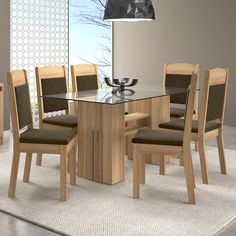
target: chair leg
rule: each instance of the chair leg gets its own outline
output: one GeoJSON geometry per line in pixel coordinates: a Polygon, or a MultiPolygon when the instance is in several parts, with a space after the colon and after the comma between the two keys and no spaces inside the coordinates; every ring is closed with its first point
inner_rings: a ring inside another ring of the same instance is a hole
{"type": "Polygon", "coordinates": [[[190,204],[195,204],[196,202],[195,200],[194,185],[193,169],[191,160],[191,155],[188,154],[191,152],[187,151],[188,152],[184,151],[183,157],[184,167],[185,176],[187,188],[188,195],[188,199],[190,204]]]}
{"type": "Polygon", "coordinates": [[[16,186],[18,173],[19,166],[20,152],[18,150],[14,150],[12,163],[11,172],[9,188],[8,195],[10,198],[15,197],[16,190],[16,186]]]}
{"type": "Polygon", "coordinates": [[[76,142],[76,175],[79,176],[79,136],[77,133],[76,142]]]}
{"type": "Polygon", "coordinates": [[[73,153],[71,150],[68,155],[67,166],[67,173],[70,174],[70,167],[71,155],[73,155],[73,153]]]}
{"type": "Polygon", "coordinates": [[[32,153],[27,153],[26,155],[25,164],[24,171],[23,182],[27,182],[25,183],[29,182],[30,176],[31,165],[32,159],[32,153]]]}
{"type": "Polygon", "coordinates": [[[194,188],[196,188],[195,176],[194,171],[192,159],[192,155],[191,150],[189,150],[189,154],[190,158],[189,159],[192,170],[193,176],[193,180],[194,188]]]}
{"type": "Polygon", "coordinates": [[[179,158],[179,165],[182,166],[184,165],[183,161],[183,157],[181,155],[179,158]]]}
{"type": "Polygon", "coordinates": [[[67,200],[67,187],[66,183],[67,175],[67,153],[65,149],[66,148],[62,146],[60,152],[60,200],[65,201],[67,200]]]}
{"type": "Polygon", "coordinates": [[[198,143],[199,142],[195,141],[195,151],[198,151],[198,143]]]}
{"type": "Polygon", "coordinates": [[[144,155],[140,154],[139,155],[138,159],[139,157],[139,180],[140,184],[145,184],[145,167],[146,159],[144,155]]]}
{"type": "Polygon", "coordinates": [[[202,176],[202,180],[204,184],[208,184],[208,175],[207,166],[205,152],[205,150],[204,141],[202,137],[198,142],[199,154],[200,158],[201,170],[202,176]]]}
{"type": "Polygon", "coordinates": [[[128,155],[128,138],[126,134],[125,139],[125,155],[128,155]]]}
{"type": "Polygon", "coordinates": [[[128,135],[127,138],[127,146],[128,158],[129,160],[133,160],[133,156],[132,145],[132,141],[133,135],[128,135]]]}
{"type": "Polygon", "coordinates": [[[222,174],[226,175],[227,173],[227,171],[225,159],[224,147],[223,136],[223,132],[221,128],[219,134],[217,137],[218,150],[220,163],[221,173],[222,174]]]}
{"type": "Polygon", "coordinates": [[[159,171],[160,175],[165,175],[165,155],[164,154],[160,154],[159,163],[159,171]]]}
{"type": "Polygon", "coordinates": [[[68,165],[70,168],[70,184],[72,185],[76,185],[76,150],[77,146],[75,144],[75,147],[71,150],[70,159],[70,163],[69,161],[68,165]]]}
{"type": "Polygon", "coordinates": [[[37,155],[36,164],[37,166],[41,166],[42,164],[42,153],[38,153],[37,155]]]}
{"type": "Polygon", "coordinates": [[[139,156],[138,152],[137,152],[134,147],[133,156],[133,198],[135,199],[139,199],[140,197],[140,185],[139,180],[140,182],[139,171],[139,156]]]}

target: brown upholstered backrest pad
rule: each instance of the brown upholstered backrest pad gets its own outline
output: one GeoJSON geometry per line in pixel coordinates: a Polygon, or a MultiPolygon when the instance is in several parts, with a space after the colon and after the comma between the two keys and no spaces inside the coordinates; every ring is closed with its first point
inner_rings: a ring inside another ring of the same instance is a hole
{"type": "Polygon", "coordinates": [[[77,90],[78,92],[83,91],[90,90],[94,90],[98,89],[97,79],[97,75],[86,75],[84,76],[76,76],[77,84],[77,90]]]}
{"type": "Polygon", "coordinates": [[[209,91],[208,103],[207,110],[206,122],[222,118],[224,106],[225,92],[225,84],[222,84],[218,85],[210,86],[209,91]]]}
{"type": "Polygon", "coordinates": [[[30,99],[28,84],[24,84],[16,87],[15,88],[16,101],[18,114],[19,124],[19,128],[21,129],[26,126],[32,124],[31,106],[30,99]]]}
{"type": "MultiPolygon", "coordinates": [[[[171,74],[166,74],[165,85],[167,87],[187,88],[189,87],[191,80],[191,76],[193,75],[189,75],[171,74]]],[[[186,93],[182,93],[180,94],[176,94],[170,95],[170,101],[171,103],[182,104],[186,104],[186,93]]]]}
{"type": "MultiPolygon", "coordinates": [[[[42,88],[42,94],[45,95],[58,94],[63,93],[67,93],[66,80],[63,76],[62,78],[57,78],[43,79],[41,80],[42,88]]],[[[68,103],[66,100],[62,100],[51,98],[44,98],[43,101],[44,111],[45,113],[50,112],[62,110],[68,110],[68,103]]]]}

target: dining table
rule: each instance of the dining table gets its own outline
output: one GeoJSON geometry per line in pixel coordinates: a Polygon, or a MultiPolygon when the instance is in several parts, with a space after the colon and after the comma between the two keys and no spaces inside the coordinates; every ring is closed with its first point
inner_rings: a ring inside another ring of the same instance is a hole
{"type": "MultiPolygon", "coordinates": [[[[120,91],[113,88],[102,88],[95,90],[82,91],[76,93],[72,92],[68,93],[46,95],[42,97],[65,100],[72,101],[76,103],[78,107],[77,111],[78,121],[78,174],[79,176],[93,181],[112,185],[124,181],[125,177],[125,134],[132,134],[140,127],[136,124],[135,128],[128,124],[133,122],[132,118],[132,114],[145,114],[149,121],[146,128],[154,129],[158,129],[159,123],[169,121],[170,117],[170,95],[177,96],[187,92],[186,88],[146,86],[135,86],[130,89],[120,91]],[[128,114],[125,115],[125,109],[128,109],[128,114]]],[[[149,156],[149,163],[158,164],[158,155],[149,156]]]]}

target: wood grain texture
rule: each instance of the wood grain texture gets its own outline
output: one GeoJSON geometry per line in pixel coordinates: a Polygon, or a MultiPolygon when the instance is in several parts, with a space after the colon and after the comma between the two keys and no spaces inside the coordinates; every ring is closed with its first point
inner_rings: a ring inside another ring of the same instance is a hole
{"type": "MultiPolygon", "coordinates": [[[[144,113],[140,113],[136,112],[134,113],[130,113],[126,115],[125,116],[125,136],[130,136],[136,133],[138,129],[150,128],[150,114],[144,113]]],[[[129,143],[128,145],[130,145],[129,143]]]]}
{"type": "MultiPolygon", "coordinates": [[[[190,146],[193,113],[195,96],[197,81],[197,76],[193,74],[191,81],[191,87],[189,92],[189,96],[187,106],[186,118],[183,137],[183,145],[181,146],[152,144],[136,143],[133,144],[133,150],[134,154],[133,159],[133,198],[136,199],[140,198],[140,184],[145,182],[145,172],[142,158],[144,154],[148,153],[153,154],[159,154],[160,173],[162,176],[165,172],[165,167],[164,154],[174,154],[183,157],[183,164],[188,196],[188,200],[190,204],[195,204],[195,191],[194,193],[195,181],[191,157],[190,146]]],[[[162,99],[158,100],[152,101],[153,109],[157,109],[156,103],[159,102],[159,106],[165,104],[166,100],[165,98],[170,98],[168,97],[162,97],[165,99],[163,103],[162,99]]],[[[157,128],[156,127],[156,122],[161,121],[166,118],[165,114],[161,114],[157,119],[155,115],[153,129],[157,128]]],[[[174,132],[173,130],[169,132],[174,132]]]]}
{"type": "MultiPolygon", "coordinates": [[[[43,122],[44,117],[45,119],[44,104],[43,95],[42,84],[42,80],[45,79],[64,78],[65,78],[66,84],[66,88],[67,92],[69,91],[69,87],[67,78],[66,74],[66,70],[65,66],[45,66],[43,67],[36,67],[35,70],[36,77],[37,91],[38,104],[39,118],[39,127],[41,128],[56,129],[70,129],[70,128],[51,124],[47,124],[43,122]]],[[[36,165],[41,166],[42,164],[42,155],[43,154],[39,153],[36,160],[36,165]]],[[[70,112],[70,107],[68,102],[68,109],[66,112],[68,115],[70,112]]]]}
{"type": "MultiPolygon", "coordinates": [[[[29,182],[32,156],[33,153],[46,154],[60,154],[61,158],[61,164],[60,168],[61,172],[60,174],[61,178],[60,199],[64,201],[67,199],[66,182],[66,165],[67,157],[69,153],[74,151],[76,147],[77,141],[75,136],[67,145],[51,144],[24,143],[19,143],[20,134],[18,113],[17,106],[15,91],[15,87],[20,86],[18,85],[28,84],[27,75],[25,70],[21,71],[17,70],[18,71],[8,72],[8,85],[10,102],[11,114],[12,127],[13,139],[13,157],[11,171],[9,188],[8,195],[10,198],[15,197],[16,191],[16,187],[18,172],[20,157],[20,153],[27,153],[26,158],[23,181],[25,182],[29,182]]],[[[26,128],[25,126],[24,129],[33,128],[33,124],[29,124],[26,128]]],[[[72,171],[72,175],[76,171],[72,171]]]]}
{"type": "Polygon", "coordinates": [[[227,174],[227,171],[225,158],[223,138],[223,127],[225,107],[226,101],[227,89],[229,74],[229,68],[214,68],[205,72],[205,76],[203,96],[201,110],[199,117],[199,126],[197,134],[192,133],[192,139],[198,141],[200,160],[201,164],[202,180],[204,184],[209,184],[207,165],[206,157],[205,152],[205,141],[212,138],[216,138],[217,140],[219,155],[220,166],[222,174],[227,174]],[[217,85],[225,85],[224,99],[224,103],[221,117],[219,120],[221,123],[221,127],[211,131],[205,132],[207,112],[208,108],[208,103],[209,93],[210,87],[217,85]]]}
{"type": "Polygon", "coordinates": [[[197,74],[197,78],[199,75],[199,66],[198,64],[180,63],[174,63],[172,64],[164,64],[164,83],[165,81],[165,75],[168,74],[174,74],[191,75],[193,73],[197,74]]]}
{"type": "Polygon", "coordinates": [[[79,105],[78,119],[80,123],[78,130],[79,140],[78,172],[79,176],[98,182],[109,184],[114,184],[124,180],[124,108],[124,104],[114,105],[105,105],[93,103],[85,103],[81,102],[79,105]]]}
{"type": "MultiPolygon", "coordinates": [[[[132,102],[128,103],[128,109],[129,113],[140,113],[149,114],[150,118],[150,128],[153,129],[158,129],[159,124],[163,122],[166,122],[170,120],[170,97],[168,96],[162,96],[164,97],[159,97],[155,98],[132,102]]],[[[159,156],[158,154],[154,154],[151,156],[147,154],[146,155],[146,159],[148,163],[155,164],[159,165],[159,156]]],[[[131,135],[127,138],[129,139],[128,141],[129,145],[128,152],[129,159],[132,159],[132,153],[131,142],[133,135],[131,135]]],[[[168,158],[166,155],[165,160],[165,162],[168,162],[168,158]]]]}

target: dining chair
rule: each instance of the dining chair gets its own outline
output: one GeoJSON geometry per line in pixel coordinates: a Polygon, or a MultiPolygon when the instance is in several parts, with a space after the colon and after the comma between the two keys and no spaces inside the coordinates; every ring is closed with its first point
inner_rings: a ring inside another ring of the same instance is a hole
{"type": "MultiPolygon", "coordinates": [[[[164,87],[188,88],[191,78],[193,71],[197,76],[197,87],[199,83],[199,64],[179,63],[173,63],[171,64],[164,64],[164,77],[163,81],[164,83],[164,87]]],[[[170,96],[170,104],[171,102],[170,111],[170,115],[171,119],[176,118],[183,118],[185,114],[186,104],[186,93],[182,93],[184,94],[175,94],[170,96]]],[[[198,93],[197,91],[196,95],[193,114],[193,119],[197,119],[198,115],[198,93]]],[[[197,143],[195,143],[195,149],[197,152],[198,148],[197,143]]],[[[180,159],[180,164],[182,167],[183,163],[183,162],[181,158],[180,159]]]]}
{"type": "MultiPolygon", "coordinates": [[[[172,64],[164,64],[164,80],[163,78],[164,87],[188,88],[189,84],[190,84],[191,78],[193,71],[197,76],[197,85],[198,87],[199,69],[199,65],[197,64],[177,63],[174,63],[172,64]]],[[[171,105],[170,110],[170,114],[171,118],[183,118],[185,114],[186,97],[186,93],[182,93],[184,94],[176,94],[170,95],[170,101],[171,105]]],[[[198,93],[196,93],[196,95],[193,114],[194,112],[194,119],[197,118],[198,108],[198,93]]]]}
{"type": "Polygon", "coordinates": [[[70,152],[70,184],[76,185],[76,155],[77,133],[75,129],[65,130],[48,129],[42,128],[36,130],[33,126],[29,89],[26,71],[24,70],[16,70],[8,73],[8,83],[11,115],[13,138],[13,156],[9,188],[8,197],[15,197],[18,172],[20,157],[20,153],[26,153],[23,182],[29,182],[32,157],[32,153],[59,154],[60,156],[60,199],[64,201],[67,199],[67,158],[70,152]]]}
{"type": "MultiPolygon", "coordinates": [[[[228,68],[216,68],[206,71],[205,76],[205,81],[202,102],[201,110],[198,120],[193,120],[192,126],[192,130],[191,139],[198,143],[200,159],[201,166],[202,178],[204,184],[208,184],[208,175],[205,151],[205,141],[212,138],[217,138],[219,156],[221,172],[223,174],[227,174],[226,168],[224,148],[223,137],[223,126],[225,106],[228,80],[229,72],[228,68]]],[[[170,121],[165,123],[161,123],[159,127],[164,129],[179,130],[184,130],[184,121],[181,119],[174,119],[170,121]]]]}
{"type": "MultiPolygon", "coordinates": [[[[95,90],[99,88],[98,72],[97,65],[93,64],[81,64],[77,65],[71,65],[71,70],[72,86],[73,92],[78,92],[90,90],[95,90]]],[[[74,103],[74,108],[76,114],[78,110],[78,103],[74,103]]]]}
{"type": "Polygon", "coordinates": [[[193,116],[194,104],[197,82],[197,74],[193,73],[190,82],[190,86],[187,97],[187,105],[186,114],[184,120],[184,131],[160,130],[139,130],[136,134],[132,140],[133,146],[133,199],[140,199],[140,185],[145,183],[145,154],[160,154],[160,173],[164,174],[165,170],[165,165],[164,154],[171,155],[178,155],[183,157],[183,165],[185,176],[187,188],[188,196],[189,203],[195,204],[195,195],[194,191],[195,183],[192,162],[191,152],[190,145],[191,127],[193,116]]]}
{"type": "MultiPolygon", "coordinates": [[[[35,67],[36,72],[37,92],[38,99],[39,121],[39,128],[60,129],[71,129],[77,127],[77,116],[70,114],[70,106],[69,101],[50,98],[41,97],[44,95],[49,95],[53,94],[66,93],[69,91],[68,86],[68,82],[66,76],[66,70],[64,66],[47,66],[43,67],[35,67]],[[60,111],[65,111],[66,114],[57,115],[51,114],[60,111]]],[[[41,167],[42,161],[42,155],[38,154],[36,163],[41,167]]]]}
{"type": "Polygon", "coordinates": [[[99,86],[98,73],[97,65],[93,64],[80,64],[78,65],[71,65],[71,69],[72,83],[73,92],[77,92],[89,90],[93,90],[98,89],[99,86]]]}

